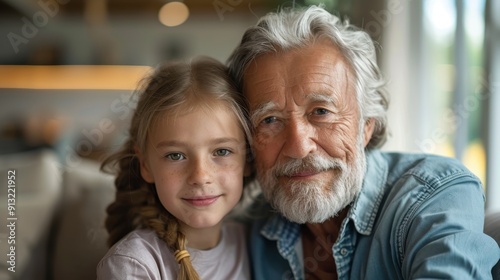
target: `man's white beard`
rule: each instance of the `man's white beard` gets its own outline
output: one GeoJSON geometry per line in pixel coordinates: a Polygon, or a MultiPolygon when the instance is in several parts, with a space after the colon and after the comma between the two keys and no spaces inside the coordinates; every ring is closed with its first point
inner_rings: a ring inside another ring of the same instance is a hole
{"type": "Polygon", "coordinates": [[[350,166],[338,159],[326,157],[318,155],[310,155],[302,159],[293,159],[284,163],[280,163],[270,169],[265,171],[259,170],[257,177],[262,187],[263,194],[273,207],[283,214],[282,215],[291,221],[298,223],[320,223],[334,216],[352,202],[361,189],[362,184],[366,169],[366,161],[363,142],[363,130],[361,126],[356,145],[356,152],[352,166],[350,166]],[[323,180],[316,180],[304,182],[296,182],[279,187],[277,179],[280,176],[285,176],[302,171],[321,171],[334,172],[334,168],[339,175],[333,182],[326,182],[323,180]]]}

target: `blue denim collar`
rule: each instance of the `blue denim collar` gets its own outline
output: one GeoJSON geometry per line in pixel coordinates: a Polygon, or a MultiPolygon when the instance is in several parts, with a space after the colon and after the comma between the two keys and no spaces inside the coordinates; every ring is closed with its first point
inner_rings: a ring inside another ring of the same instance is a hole
{"type": "Polygon", "coordinates": [[[366,151],[367,165],[366,172],[361,190],[354,202],[348,215],[349,218],[353,220],[356,230],[361,234],[366,235],[370,235],[377,216],[378,211],[384,195],[385,184],[388,174],[388,168],[387,163],[383,158],[382,153],[378,150],[366,151]]]}

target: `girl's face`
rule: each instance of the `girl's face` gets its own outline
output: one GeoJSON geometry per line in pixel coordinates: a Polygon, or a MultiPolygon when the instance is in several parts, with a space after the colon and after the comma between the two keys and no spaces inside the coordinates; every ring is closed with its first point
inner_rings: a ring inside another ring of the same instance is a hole
{"type": "Polygon", "coordinates": [[[206,229],[213,227],[219,227],[221,221],[239,201],[242,193],[246,156],[245,136],[234,113],[222,105],[214,105],[208,110],[206,106],[198,107],[186,114],[179,110],[174,113],[163,113],[149,132],[146,154],[141,156],[141,175],[147,182],[155,184],[158,195],[163,206],[178,219],[183,230],[206,229]]]}

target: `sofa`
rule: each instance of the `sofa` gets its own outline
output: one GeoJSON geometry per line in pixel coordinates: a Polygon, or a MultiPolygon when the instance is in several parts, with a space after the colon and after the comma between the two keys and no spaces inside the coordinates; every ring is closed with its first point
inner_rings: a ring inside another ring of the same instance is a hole
{"type": "MultiPolygon", "coordinates": [[[[15,222],[15,229],[11,232],[8,226],[0,225],[0,279],[52,280],[65,280],[70,279],[81,280],[96,279],[95,267],[107,250],[106,242],[107,234],[104,227],[105,210],[114,197],[113,176],[100,172],[98,163],[94,161],[74,158],[61,160],[53,150],[42,149],[34,151],[0,156],[0,196],[2,200],[0,212],[0,220],[7,225],[11,221],[15,222]],[[8,178],[9,171],[15,170],[15,210],[12,216],[7,212],[8,178]],[[13,234],[15,241],[15,272],[10,271],[9,256],[10,248],[9,239],[13,234]],[[8,218],[18,218],[15,220],[8,220],[8,218]]],[[[487,212],[484,230],[500,244],[500,212],[487,212]]],[[[493,273],[495,279],[500,279],[500,264],[497,264],[493,273]]]]}
{"type": "Polygon", "coordinates": [[[38,279],[42,280],[49,279],[59,280],[74,279],[78,280],[96,279],[95,267],[107,250],[106,242],[107,234],[104,227],[105,209],[114,197],[113,176],[99,172],[99,164],[95,161],[76,158],[62,161],[52,149],[41,149],[26,152],[0,156],[0,196],[2,200],[0,212],[0,220],[6,222],[14,222],[15,227],[13,232],[6,226],[0,226],[0,279],[38,279]],[[15,200],[15,209],[11,216],[8,210],[6,200],[9,191],[11,193],[10,198],[15,200]],[[12,183],[10,189],[15,189],[15,195],[5,187],[8,180],[8,174],[12,175],[15,169],[15,179],[12,183]],[[12,256],[7,255],[14,250],[14,263],[10,261],[12,256]],[[15,244],[8,244],[9,240],[15,239],[15,244]]]}
{"type": "MultiPolygon", "coordinates": [[[[485,217],[484,232],[494,238],[499,246],[500,246],[500,210],[493,210],[491,211],[487,211],[485,215],[485,217]]],[[[500,280],[500,260],[493,269],[492,271],[493,279],[498,280],[500,280]]]]}

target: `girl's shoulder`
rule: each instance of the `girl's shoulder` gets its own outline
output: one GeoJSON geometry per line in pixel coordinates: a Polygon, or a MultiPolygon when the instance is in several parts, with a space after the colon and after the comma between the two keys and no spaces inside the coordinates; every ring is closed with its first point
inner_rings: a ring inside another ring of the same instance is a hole
{"type": "Polygon", "coordinates": [[[148,279],[175,279],[171,277],[165,277],[166,274],[172,276],[176,267],[175,260],[165,243],[157,236],[155,231],[150,229],[138,229],[131,232],[111,247],[98,265],[97,270],[99,275],[126,275],[131,270],[149,276],[153,275],[155,276],[148,279]]]}
{"type": "Polygon", "coordinates": [[[147,228],[143,229],[136,229],[129,233],[117,243],[117,247],[122,248],[133,245],[138,244],[145,244],[156,243],[160,241],[160,240],[154,230],[147,228]]]}
{"type": "Polygon", "coordinates": [[[150,229],[136,229],[128,234],[111,247],[108,251],[105,257],[107,256],[114,255],[128,256],[128,257],[136,259],[147,259],[151,256],[161,254],[161,248],[166,247],[163,241],[159,239],[155,231],[150,229]]]}

